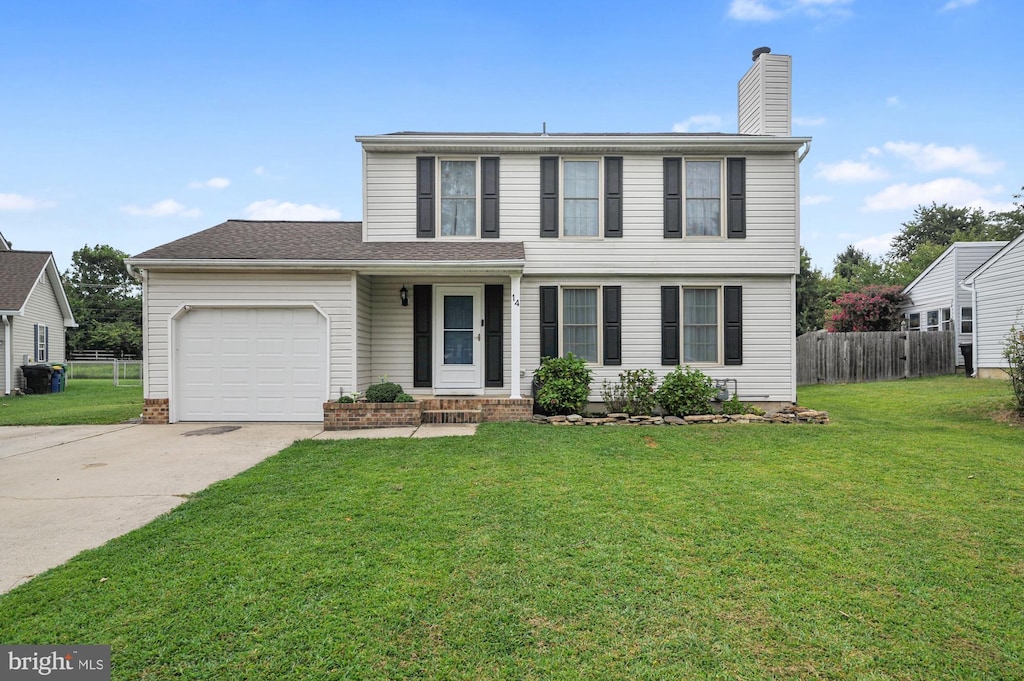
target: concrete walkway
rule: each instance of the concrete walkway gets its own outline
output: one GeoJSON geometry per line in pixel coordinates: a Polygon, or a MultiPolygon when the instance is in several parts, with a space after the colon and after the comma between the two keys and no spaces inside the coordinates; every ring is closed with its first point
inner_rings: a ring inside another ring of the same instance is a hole
{"type": "Polygon", "coordinates": [[[190,495],[218,481],[238,474],[300,439],[347,439],[371,437],[429,437],[473,434],[476,426],[428,426],[358,431],[324,432],[319,424],[176,424],[157,426],[129,424],[98,426],[0,426],[0,594],[44,571],[61,564],[83,550],[93,548],[142,525],[182,503],[190,495]]]}

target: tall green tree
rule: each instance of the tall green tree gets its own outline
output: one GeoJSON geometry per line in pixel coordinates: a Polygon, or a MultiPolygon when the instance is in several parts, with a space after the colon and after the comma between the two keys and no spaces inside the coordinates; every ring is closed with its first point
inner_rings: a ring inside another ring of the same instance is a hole
{"type": "Polygon", "coordinates": [[[809,255],[802,246],[800,252],[800,271],[796,280],[796,334],[798,335],[823,328],[826,309],[833,298],[830,297],[831,289],[825,276],[821,271],[813,266],[809,255]]]}
{"type": "Polygon", "coordinates": [[[88,350],[99,350],[113,353],[117,356],[142,356],[142,309],[141,286],[128,272],[124,261],[128,254],[108,245],[85,246],[73,253],[71,266],[63,275],[66,292],[79,328],[69,329],[67,337],[68,353],[73,354],[88,350]]]}
{"type": "Polygon", "coordinates": [[[957,240],[990,240],[984,237],[988,227],[988,216],[980,209],[967,207],[955,208],[946,204],[938,205],[934,202],[929,206],[918,206],[915,210],[913,219],[903,224],[900,232],[893,238],[891,248],[887,256],[887,261],[892,262],[908,260],[921,244],[930,243],[947,247],[957,240]]]}

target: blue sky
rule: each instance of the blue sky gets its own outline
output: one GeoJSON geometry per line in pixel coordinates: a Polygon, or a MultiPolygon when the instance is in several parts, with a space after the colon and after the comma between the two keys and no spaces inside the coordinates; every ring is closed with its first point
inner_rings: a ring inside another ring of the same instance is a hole
{"type": "Polygon", "coordinates": [[[736,83],[750,65],[751,49],[763,45],[793,57],[794,135],[815,138],[801,171],[802,242],[818,267],[830,271],[834,256],[851,243],[878,255],[918,204],[945,203],[1007,210],[1024,183],[1024,56],[1019,49],[1024,6],[1016,0],[768,0],[503,3],[157,0],[31,2],[0,0],[0,231],[19,249],[53,250],[62,272],[82,244],[109,244],[133,254],[233,218],[361,220],[361,151],[353,136],[405,130],[535,132],[612,132],[703,131],[736,132],[736,83]]]}

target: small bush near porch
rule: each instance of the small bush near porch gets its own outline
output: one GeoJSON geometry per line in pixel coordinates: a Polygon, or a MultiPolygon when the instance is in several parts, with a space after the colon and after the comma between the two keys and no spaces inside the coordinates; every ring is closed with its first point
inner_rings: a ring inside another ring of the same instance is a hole
{"type": "Polygon", "coordinates": [[[0,598],[0,640],[21,643],[83,642],[112,644],[114,679],[336,679],[879,679],[1024,678],[1024,539],[1024,429],[993,417],[1009,409],[1006,382],[944,377],[879,384],[816,386],[801,391],[800,402],[831,412],[829,428],[724,425],[712,428],[550,428],[527,423],[483,424],[475,437],[301,442],[232,480],[218,483],[152,524],[75,559],[0,598]]]}

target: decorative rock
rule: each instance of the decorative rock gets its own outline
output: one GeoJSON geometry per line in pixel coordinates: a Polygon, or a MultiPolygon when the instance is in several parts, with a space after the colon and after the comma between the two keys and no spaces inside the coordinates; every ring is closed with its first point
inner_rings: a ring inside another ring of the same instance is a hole
{"type": "Polygon", "coordinates": [[[567,421],[567,417],[563,415],[554,415],[547,418],[549,423],[561,423],[567,421]]]}
{"type": "Polygon", "coordinates": [[[716,419],[716,415],[689,415],[682,418],[688,423],[701,423],[712,422],[716,419]]]}
{"type": "Polygon", "coordinates": [[[628,419],[630,414],[619,412],[615,412],[613,413],[609,413],[607,416],[612,419],[621,420],[628,419]]]}
{"type": "Polygon", "coordinates": [[[572,423],[582,422],[583,417],[578,414],[571,414],[566,416],[566,420],[572,423]]]}
{"type": "Polygon", "coordinates": [[[674,425],[686,425],[686,421],[682,418],[676,416],[670,415],[663,418],[664,423],[674,425]]]}

